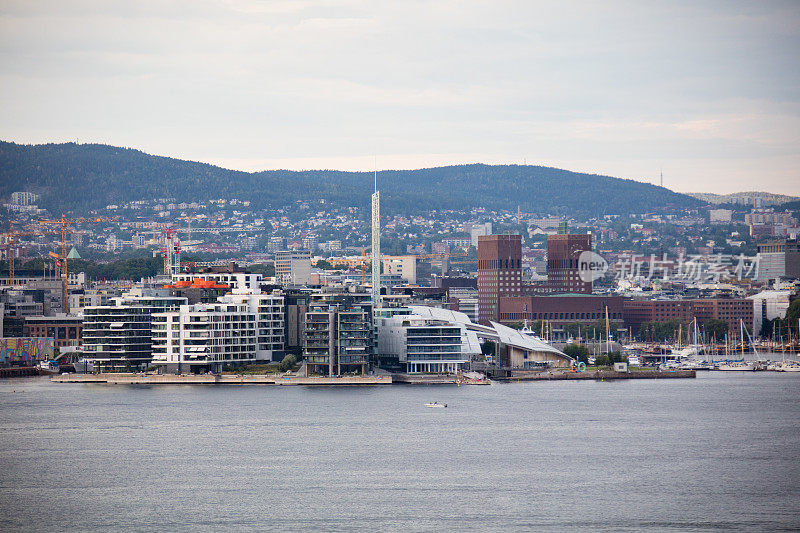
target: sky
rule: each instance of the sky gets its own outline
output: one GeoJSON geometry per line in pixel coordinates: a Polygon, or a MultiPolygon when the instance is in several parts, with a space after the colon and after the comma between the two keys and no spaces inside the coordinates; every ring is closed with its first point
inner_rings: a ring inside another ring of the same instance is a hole
{"type": "Polygon", "coordinates": [[[662,171],[665,187],[682,192],[731,192],[757,190],[800,196],[800,2],[674,1],[378,1],[344,0],[238,1],[0,1],[0,139],[19,143],[94,142],[135,148],[154,154],[208,162],[235,169],[407,169],[463,163],[536,164],[658,183],[662,171]]]}

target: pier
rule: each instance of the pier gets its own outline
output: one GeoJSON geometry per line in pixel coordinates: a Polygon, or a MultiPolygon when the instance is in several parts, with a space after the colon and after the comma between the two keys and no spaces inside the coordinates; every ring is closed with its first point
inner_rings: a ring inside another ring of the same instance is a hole
{"type": "Polygon", "coordinates": [[[40,370],[36,367],[9,367],[7,368],[0,368],[0,378],[24,377],[41,375],[40,370]]]}
{"type": "Polygon", "coordinates": [[[601,381],[610,380],[644,379],[665,379],[688,378],[696,378],[696,370],[678,370],[670,371],[648,370],[642,370],[630,372],[617,372],[609,370],[601,370],[599,371],[577,372],[543,372],[515,373],[509,376],[494,378],[498,381],[510,382],[533,381],[572,380],[597,380],[601,381]]]}
{"type": "Polygon", "coordinates": [[[54,376],[50,381],[62,383],[90,383],[136,385],[267,385],[290,386],[294,385],[317,386],[361,386],[388,385],[392,383],[392,377],[387,375],[365,376],[309,377],[274,375],[247,375],[225,374],[220,375],[210,374],[193,375],[185,374],[154,374],[105,373],[101,374],[70,374],[54,376]]]}

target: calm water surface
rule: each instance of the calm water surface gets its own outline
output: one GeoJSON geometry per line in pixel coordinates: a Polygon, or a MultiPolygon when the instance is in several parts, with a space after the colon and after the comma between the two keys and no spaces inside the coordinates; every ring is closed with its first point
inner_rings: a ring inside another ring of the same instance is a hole
{"type": "Polygon", "coordinates": [[[232,530],[413,530],[662,531],[795,530],[800,528],[800,374],[714,372],[686,380],[639,380],[624,382],[552,382],[471,387],[394,386],[382,388],[349,388],[182,386],[117,386],[49,383],[46,378],[0,380],[0,530],[146,530],[181,531],[232,530]],[[447,402],[448,409],[425,409],[425,401],[447,402]]]}

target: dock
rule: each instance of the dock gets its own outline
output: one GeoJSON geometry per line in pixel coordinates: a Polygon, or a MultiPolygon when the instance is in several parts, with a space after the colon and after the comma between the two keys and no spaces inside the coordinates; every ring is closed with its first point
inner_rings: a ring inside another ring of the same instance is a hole
{"type": "Polygon", "coordinates": [[[0,378],[26,377],[33,376],[37,376],[43,373],[36,367],[10,367],[8,368],[0,368],[0,378]]]}
{"type": "Polygon", "coordinates": [[[648,370],[625,372],[620,372],[601,370],[603,371],[573,372],[543,372],[515,373],[510,376],[493,378],[498,381],[511,382],[536,381],[571,380],[596,380],[600,381],[613,380],[644,379],[669,379],[696,378],[696,370],[678,370],[670,371],[648,370]]]}
{"type": "Polygon", "coordinates": [[[395,373],[391,375],[394,383],[421,385],[490,385],[491,381],[487,379],[478,379],[463,375],[443,374],[445,375],[425,374],[417,374],[395,373]]]}
{"type": "Polygon", "coordinates": [[[65,374],[52,377],[50,381],[61,383],[87,383],[133,385],[242,385],[313,386],[364,386],[387,385],[392,384],[392,377],[387,375],[365,376],[308,377],[277,375],[247,375],[225,374],[220,375],[210,374],[193,375],[131,373],[103,373],[101,374],[65,374]]]}
{"type": "MultiPolygon", "coordinates": [[[[461,375],[380,374],[363,376],[337,376],[333,377],[285,375],[276,374],[258,375],[226,374],[180,374],[122,373],[73,374],[54,375],[50,381],[58,383],[90,383],[119,385],[264,385],[287,386],[371,386],[397,384],[430,385],[490,385],[492,380],[486,379],[479,380],[461,375]]],[[[679,370],[669,371],[647,370],[628,372],[603,371],[582,372],[514,372],[508,376],[491,378],[495,381],[504,382],[588,380],[665,379],[696,378],[696,370],[679,370]]]]}

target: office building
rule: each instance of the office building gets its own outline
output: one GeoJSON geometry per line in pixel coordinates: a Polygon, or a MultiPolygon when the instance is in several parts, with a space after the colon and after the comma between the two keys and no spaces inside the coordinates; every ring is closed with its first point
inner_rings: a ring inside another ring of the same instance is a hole
{"type": "Polygon", "coordinates": [[[311,272],[311,251],[293,250],[295,251],[278,251],[275,255],[275,272],[276,280],[280,283],[291,285],[305,285],[309,283],[311,272]]]}
{"type": "Polygon", "coordinates": [[[788,290],[767,290],[748,297],[753,303],[753,329],[755,336],[760,335],[763,325],[766,320],[773,320],[777,318],[784,318],[790,304],[790,297],[792,292],[788,290]]]}
{"type": "MultiPolygon", "coordinates": [[[[211,282],[215,285],[225,285],[231,289],[247,290],[251,290],[255,291],[259,290],[262,279],[262,274],[248,272],[234,263],[225,266],[205,268],[199,272],[187,273],[177,273],[170,275],[175,289],[181,288],[184,289],[204,285],[200,281],[211,282]]],[[[205,288],[212,288],[212,284],[206,284],[205,288]]],[[[223,287],[215,287],[221,289],[223,287]]]]}
{"type": "Polygon", "coordinates": [[[517,296],[522,294],[521,235],[491,235],[478,237],[478,273],[479,323],[485,324],[499,319],[499,300],[501,296],[517,296]]]}
{"type": "Polygon", "coordinates": [[[453,287],[447,290],[447,295],[448,301],[452,310],[461,312],[467,315],[470,320],[477,323],[479,319],[479,298],[477,289],[453,287]]]}
{"type": "Polygon", "coordinates": [[[62,316],[29,316],[24,318],[23,333],[23,337],[45,337],[54,339],[53,347],[60,348],[80,345],[83,321],[82,317],[78,316],[60,315],[62,316]]]}
{"type": "Polygon", "coordinates": [[[579,258],[581,253],[592,250],[592,242],[591,235],[559,234],[547,236],[547,285],[552,289],[564,292],[573,293],[592,294],[592,281],[586,282],[579,277],[579,258]]]}
{"type": "Polygon", "coordinates": [[[399,276],[402,280],[411,285],[429,286],[431,281],[431,265],[429,261],[414,255],[394,256],[389,256],[383,255],[381,259],[383,270],[383,275],[390,276],[399,276]]]}
{"type": "Polygon", "coordinates": [[[625,326],[634,334],[638,333],[642,324],[649,322],[664,322],[676,320],[688,325],[697,319],[698,325],[709,319],[723,320],[727,322],[729,331],[739,331],[741,321],[752,335],[753,330],[754,314],[754,306],[753,301],[745,298],[715,298],[711,299],[655,300],[624,300],[623,305],[625,326]]]}
{"type": "Polygon", "coordinates": [[[623,325],[624,297],[620,296],[596,295],[527,295],[519,297],[501,297],[499,302],[500,310],[500,322],[508,324],[521,322],[546,321],[553,327],[559,328],[572,323],[592,324],[605,319],[607,308],[609,321],[619,326],[623,325]]]}
{"type": "Polygon", "coordinates": [[[758,281],[765,281],[783,278],[800,279],[800,242],[796,239],[779,239],[773,238],[757,244],[758,256],[758,281]]]}
{"type": "Polygon", "coordinates": [[[492,224],[490,221],[485,223],[475,224],[469,223],[464,225],[463,231],[470,234],[470,246],[477,248],[478,244],[478,240],[480,236],[492,235],[492,224]]]}

